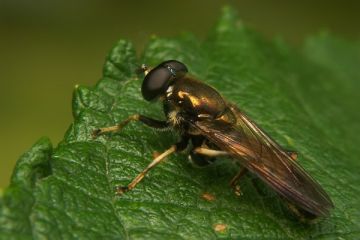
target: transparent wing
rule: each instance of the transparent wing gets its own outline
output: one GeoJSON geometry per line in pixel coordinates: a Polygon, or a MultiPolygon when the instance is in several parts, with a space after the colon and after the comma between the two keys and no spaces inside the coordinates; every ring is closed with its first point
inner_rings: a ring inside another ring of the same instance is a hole
{"type": "Polygon", "coordinates": [[[298,164],[273,140],[243,113],[234,105],[228,104],[236,119],[236,124],[230,124],[220,120],[204,120],[190,123],[196,128],[207,138],[221,149],[230,152],[236,158],[240,160],[242,164],[285,198],[311,213],[318,216],[324,216],[328,215],[331,208],[333,208],[333,204],[327,194],[317,182],[298,164]]]}

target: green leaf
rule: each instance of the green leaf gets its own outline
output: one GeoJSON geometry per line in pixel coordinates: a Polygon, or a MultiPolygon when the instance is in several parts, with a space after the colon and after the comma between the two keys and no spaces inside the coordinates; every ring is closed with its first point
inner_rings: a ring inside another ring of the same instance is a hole
{"type": "Polygon", "coordinates": [[[331,239],[335,238],[354,239],[360,237],[359,170],[359,112],[355,111],[358,98],[360,51],[360,43],[346,42],[324,33],[311,38],[306,42],[303,53],[296,52],[281,41],[270,42],[245,27],[231,8],[225,8],[222,17],[207,39],[202,42],[189,34],[170,39],[152,38],[139,61],[136,56],[132,43],[120,40],[111,51],[106,60],[102,77],[95,87],[76,87],[73,100],[74,122],[66,133],[63,141],[53,150],[48,139],[41,139],[19,161],[15,168],[10,186],[5,190],[0,199],[0,238],[34,239],[115,239],[214,239],[218,238],[265,239],[331,239]],[[195,168],[189,163],[185,154],[176,154],[150,172],[146,178],[133,190],[120,197],[114,194],[114,187],[128,184],[151,160],[154,151],[162,151],[177,140],[177,135],[169,132],[157,132],[140,124],[132,123],[121,132],[92,139],[91,132],[96,128],[116,124],[131,114],[139,113],[160,119],[164,118],[160,104],[149,103],[143,100],[140,93],[141,77],[136,75],[136,70],[142,61],[153,66],[166,59],[177,59],[186,63],[192,74],[218,89],[224,97],[244,110],[272,136],[286,148],[295,149],[300,153],[299,162],[329,193],[335,204],[335,208],[330,217],[311,225],[301,223],[289,213],[277,195],[258,179],[251,175],[245,177],[240,183],[243,195],[238,198],[228,186],[228,182],[237,171],[232,162],[224,159],[206,168],[195,168]],[[201,196],[206,192],[216,198],[210,201],[201,196]],[[221,232],[216,226],[224,226],[221,232]]]}

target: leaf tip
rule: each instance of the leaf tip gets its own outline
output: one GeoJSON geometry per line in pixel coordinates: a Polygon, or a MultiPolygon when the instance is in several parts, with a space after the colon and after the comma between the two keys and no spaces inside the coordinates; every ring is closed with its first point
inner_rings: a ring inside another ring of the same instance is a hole
{"type": "Polygon", "coordinates": [[[90,100],[91,90],[88,88],[84,86],[77,84],[74,89],[72,99],[72,109],[73,117],[76,119],[79,115],[80,113],[83,109],[88,107],[90,100]]]}
{"type": "Polygon", "coordinates": [[[109,77],[116,80],[121,81],[127,78],[132,76],[138,67],[135,48],[131,42],[123,39],[120,39],[111,50],[105,61],[103,69],[103,77],[109,77]]]}
{"type": "Polygon", "coordinates": [[[218,32],[223,33],[223,32],[227,32],[235,30],[240,30],[244,28],[244,24],[243,23],[240,19],[236,10],[232,7],[228,5],[225,5],[222,10],[222,14],[220,19],[218,23],[216,28],[218,32]]]}

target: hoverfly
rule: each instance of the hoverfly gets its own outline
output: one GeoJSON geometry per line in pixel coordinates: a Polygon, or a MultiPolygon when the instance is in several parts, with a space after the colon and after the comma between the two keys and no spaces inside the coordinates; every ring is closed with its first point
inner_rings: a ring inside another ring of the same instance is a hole
{"type": "Polygon", "coordinates": [[[252,172],[297,209],[314,217],[321,216],[327,216],[334,205],[328,195],[318,183],[296,162],[297,153],[286,151],[262,130],[243,112],[234,105],[228,102],[213,88],[189,75],[187,67],[182,63],[176,60],[169,60],[163,62],[153,69],[149,69],[143,64],[142,69],[145,75],[141,90],[143,98],[148,101],[162,100],[166,121],[157,120],[138,114],[133,115],[117,125],[110,127],[100,128],[94,131],[93,135],[97,136],[106,132],[119,131],[131,121],[139,121],[153,128],[160,129],[175,129],[181,134],[181,140],[159,155],[138,175],[131,182],[127,187],[117,187],[117,193],[122,194],[132,189],[143,179],[147,172],[161,162],[172,153],[185,150],[190,143],[190,157],[197,163],[203,165],[211,162],[217,156],[229,156],[238,160],[243,167],[230,183],[234,187],[239,179],[248,171],[252,172]]]}

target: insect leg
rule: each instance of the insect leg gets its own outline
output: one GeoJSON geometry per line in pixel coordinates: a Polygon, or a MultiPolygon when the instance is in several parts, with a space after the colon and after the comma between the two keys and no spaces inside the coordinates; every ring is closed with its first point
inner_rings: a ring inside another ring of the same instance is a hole
{"type": "Polygon", "coordinates": [[[298,157],[298,153],[295,151],[286,150],[286,152],[290,157],[292,160],[296,161],[298,157]]]}
{"type": "Polygon", "coordinates": [[[199,154],[204,155],[210,157],[227,156],[229,155],[229,153],[225,151],[215,150],[207,148],[202,147],[198,147],[194,149],[193,152],[199,154]]]}
{"type": "Polygon", "coordinates": [[[118,124],[113,126],[101,128],[94,130],[92,134],[94,138],[95,138],[100,135],[107,132],[114,132],[119,131],[129,123],[129,122],[134,121],[139,121],[149,126],[154,128],[161,129],[168,128],[169,124],[165,121],[156,120],[139,114],[135,114],[130,116],[126,119],[118,124]]]}
{"type": "Polygon", "coordinates": [[[249,171],[245,168],[241,168],[239,172],[233,177],[229,184],[233,189],[236,195],[239,196],[241,195],[241,190],[239,185],[237,185],[238,181],[249,171]]]}
{"type": "Polygon", "coordinates": [[[245,175],[248,171],[246,168],[242,168],[232,179],[229,184],[230,184],[230,186],[234,188],[241,177],[245,175]]]}
{"type": "MultiPolygon", "coordinates": [[[[227,156],[231,154],[229,152],[223,151],[215,150],[202,147],[197,147],[192,151],[198,154],[200,154],[211,157],[223,156],[227,156]]],[[[249,171],[245,168],[242,168],[232,179],[229,184],[234,190],[236,195],[241,195],[240,187],[237,184],[238,180],[248,172],[249,171]]]]}
{"type": "Polygon", "coordinates": [[[198,167],[202,167],[210,164],[214,162],[216,158],[203,155],[199,154],[198,154],[193,150],[199,147],[203,147],[210,148],[207,146],[208,142],[207,139],[200,135],[194,135],[196,136],[191,136],[192,147],[193,147],[188,156],[188,158],[192,164],[193,164],[198,167]]]}
{"type": "Polygon", "coordinates": [[[177,151],[183,151],[187,147],[189,140],[189,136],[185,135],[183,135],[181,139],[177,144],[173,145],[167,150],[161,154],[156,157],[147,167],[134,178],[130,184],[125,187],[117,187],[116,192],[119,196],[125,192],[132,190],[145,176],[151,169],[161,162],[168,156],[177,151]]]}
{"type": "Polygon", "coordinates": [[[141,181],[150,170],[161,162],[168,156],[176,151],[177,149],[176,145],[172,145],[169,149],[164,152],[157,157],[140,173],[134,178],[130,184],[125,187],[117,187],[116,189],[116,193],[119,195],[131,190],[141,181]]]}

